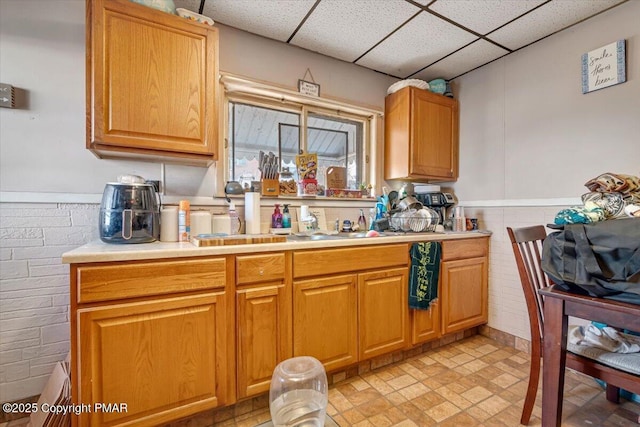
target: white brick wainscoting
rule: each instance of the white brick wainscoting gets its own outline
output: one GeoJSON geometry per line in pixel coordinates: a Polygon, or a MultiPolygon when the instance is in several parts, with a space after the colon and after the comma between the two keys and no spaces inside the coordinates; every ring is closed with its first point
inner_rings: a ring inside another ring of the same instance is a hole
{"type": "Polygon", "coordinates": [[[567,206],[529,206],[525,207],[465,207],[465,214],[467,218],[478,217],[480,229],[489,229],[493,232],[490,242],[489,269],[489,320],[487,326],[530,341],[529,323],[526,305],[515,261],[513,250],[506,231],[506,227],[517,228],[536,225],[545,225],[553,222],[556,213],[567,206]]]}
{"type": "Polygon", "coordinates": [[[0,203],[0,402],[12,401],[40,394],[56,362],[64,359],[69,351],[69,266],[61,263],[62,253],[98,238],[97,229],[99,205],[85,204],[0,203]]]}

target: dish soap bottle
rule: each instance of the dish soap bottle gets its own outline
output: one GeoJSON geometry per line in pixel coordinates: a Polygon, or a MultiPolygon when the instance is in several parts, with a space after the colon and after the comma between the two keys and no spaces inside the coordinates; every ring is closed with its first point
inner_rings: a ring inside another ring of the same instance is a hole
{"type": "Polygon", "coordinates": [[[291,216],[289,210],[289,205],[284,203],[284,207],[282,217],[282,228],[291,228],[291,216]]]}
{"type": "Polygon", "coordinates": [[[234,203],[230,203],[228,214],[230,219],[230,234],[232,235],[236,235],[240,233],[240,226],[241,228],[239,216],[236,210],[235,205],[234,203]]]}
{"type": "Polygon", "coordinates": [[[360,209],[360,215],[358,219],[358,225],[359,231],[365,231],[367,230],[366,225],[366,219],[364,214],[363,209],[360,209]]]}
{"type": "Polygon", "coordinates": [[[271,227],[275,229],[276,228],[283,228],[283,216],[279,208],[279,204],[276,204],[275,207],[274,211],[272,215],[271,227]]]}

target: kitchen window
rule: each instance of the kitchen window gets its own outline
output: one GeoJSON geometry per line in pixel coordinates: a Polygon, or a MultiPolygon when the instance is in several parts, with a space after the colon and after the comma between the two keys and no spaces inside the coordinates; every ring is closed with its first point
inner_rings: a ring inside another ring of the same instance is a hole
{"type": "Polygon", "coordinates": [[[226,87],[225,106],[226,128],[225,141],[226,163],[224,179],[239,181],[244,187],[249,187],[252,181],[259,181],[258,158],[260,151],[273,153],[280,158],[280,168],[288,168],[297,179],[295,156],[303,151],[318,154],[318,185],[325,189],[326,170],[332,166],[346,167],[347,173],[347,188],[359,189],[361,184],[370,184],[375,179],[371,169],[370,152],[374,146],[373,140],[372,122],[379,115],[341,103],[333,103],[322,98],[312,99],[288,90],[261,85],[258,91],[255,83],[224,75],[222,81],[226,87]]]}

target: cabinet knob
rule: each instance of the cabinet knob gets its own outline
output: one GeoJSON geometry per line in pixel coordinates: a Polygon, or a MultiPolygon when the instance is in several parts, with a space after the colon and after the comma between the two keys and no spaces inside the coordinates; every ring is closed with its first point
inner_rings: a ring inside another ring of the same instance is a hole
{"type": "Polygon", "coordinates": [[[264,273],[264,271],[261,267],[259,270],[259,275],[261,275],[261,277],[264,273]]]}

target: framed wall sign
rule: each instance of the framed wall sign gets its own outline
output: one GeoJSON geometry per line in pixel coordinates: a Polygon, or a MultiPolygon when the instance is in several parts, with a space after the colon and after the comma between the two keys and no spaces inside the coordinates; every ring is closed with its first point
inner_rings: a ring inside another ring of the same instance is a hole
{"type": "Polygon", "coordinates": [[[596,90],[604,88],[621,83],[626,82],[625,40],[618,41],[591,51],[582,55],[582,90],[583,94],[596,90]]]}
{"type": "Polygon", "coordinates": [[[313,82],[311,82],[303,80],[298,80],[298,86],[299,92],[306,95],[319,96],[320,94],[320,85],[313,82]]]}

